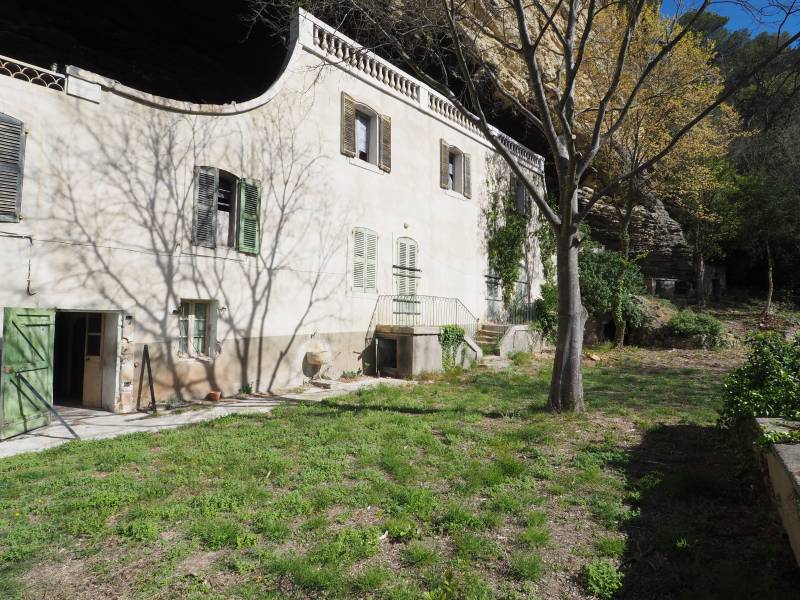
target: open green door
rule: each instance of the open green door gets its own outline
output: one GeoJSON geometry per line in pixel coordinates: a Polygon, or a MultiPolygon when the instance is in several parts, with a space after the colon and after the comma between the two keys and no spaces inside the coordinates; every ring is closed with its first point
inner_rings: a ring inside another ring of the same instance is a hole
{"type": "Polygon", "coordinates": [[[55,311],[46,309],[4,308],[2,363],[0,377],[0,440],[49,424],[50,411],[35,397],[34,389],[39,396],[51,405],[53,401],[53,351],[55,324],[55,311]]]}

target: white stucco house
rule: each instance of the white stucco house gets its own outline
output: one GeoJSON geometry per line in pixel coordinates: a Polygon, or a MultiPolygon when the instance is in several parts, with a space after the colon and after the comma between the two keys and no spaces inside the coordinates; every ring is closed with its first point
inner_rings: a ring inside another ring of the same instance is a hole
{"type": "MultiPolygon", "coordinates": [[[[481,218],[494,153],[486,140],[439,94],[302,10],[295,20],[291,46],[282,74],[263,95],[241,104],[196,105],[153,96],[71,66],[59,73],[0,57],[0,250],[4,264],[0,303],[4,309],[1,437],[8,437],[46,420],[31,389],[49,401],[72,402],[113,411],[135,411],[141,383],[146,392],[148,378],[143,353],[146,346],[157,398],[205,396],[212,388],[231,395],[241,389],[274,390],[298,385],[314,371],[308,352],[322,353],[330,376],[374,365],[367,351],[376,326],[409,324],[430,327],[456,322],[471,327],[488,320],[495,300],[487,262],[481,218]]],[[[508,138],[508,147],[524,165],[543,180],[543,158],[508,138]]],[[[525,295],[535,297],[542,268],[534,251],[526,263],[525,295]]]]}

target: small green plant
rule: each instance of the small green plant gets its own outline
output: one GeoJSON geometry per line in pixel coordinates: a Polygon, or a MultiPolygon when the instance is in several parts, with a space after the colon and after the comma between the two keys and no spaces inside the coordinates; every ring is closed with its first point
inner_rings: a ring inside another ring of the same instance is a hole
{"type": "Polygon", "coordinates": [[[248,395],[252,394],[253,392],[253,388],[252,383],[247,383],[243,384],[239,389],[239,394],[248,395]]]}
{"type": "Polygon", "coordinates": [[[352,380],[356,379],[362,375],[361,369],[356,370],[347,370],[342,372],[340,378],[347,380],[352,380]]]}
{"type": "Polygon", "coordinates": [[[455,324],[443,325],[438,336],[442,351],[442,366],[445,371],[449,371],[455,367],[457,350],[464,341],[464,337],[465,333],[463,328],[455,324]]]}
{"type": "Polygon", "coordinates": [[[419,536],[417,525],[410,519],[402,517],[393,517],[385,521],[382,528],[387,532],[390,539],[402,542],[411,540],[419,536]]]}
{"type": "Polygon", "coordinates": [[[439,557],[436,551],[428,546],[418,542],[413,542],[401,551],[401,555],[405,563],[412,566],[422,567],[431,565],[439,561],[439,557]]]}
{"type": "Polygon", "coordinates": [[[543,573],[544,564],[541,558],[538,554],[530,553],[518,552],[513,554],[510,559],[510,567],[511,573],[516,579],[532,581],[536,581],[540,579],[543,573]]]}
{"type": "Polygon", "coordinates": [[[676,336],[682,338],[687,338],[698,336],[703,347],[714,348],[721,345],[722,324],[717,318],[705,313],[696,313],[690,310],[682,310],[673,316],[667,324],[667,329],[676,336]]]}
{"type": "Polygon", "coordinates": [[[624,576],[614,565],[607,561],[601,560],[595,560],[586,565],[584,569],[584,574],[587,591],[603,600],[609,600],[615,596],[623,587],[624,576]]]}
{"type": "Polygon", "coordinates": [[[524,366],[530,363],[531,359],[531,354],[528,352],[520,351],[518,352],[513,352],[508,355],[508,357],[515,366],[519,367],[524,366]]]}
{"type": "Polygon", "coordinates": [[[790,341],[785,340],[781,334],[770,332],[756,334],[749,339],[750,351],[746,362],[727,376],[722,391],[723,406],[718,423],[724,427],[734,427],[745,419],[755,417],[772,417],[796,420],[800,418],[800,338],[790,341]]]}

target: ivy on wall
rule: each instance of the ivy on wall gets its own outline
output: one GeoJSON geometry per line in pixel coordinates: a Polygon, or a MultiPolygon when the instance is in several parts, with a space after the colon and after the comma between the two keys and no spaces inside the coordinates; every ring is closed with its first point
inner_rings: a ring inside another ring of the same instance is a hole
{"type": "Polygon", "coordinates": [[[464,341],[465,332],[463,328],[454,324],[442,326],[438,337],[442,350],[442,366],[445,371],[452,370],[456,363],[456,353],[459,347],[464,341]]]}
{"type": "Polygon", "coordinates": [[[487,254],[490,269],[499,280],[504,307],[508,307],[511,303],[519,276],[520,264],[526,256],[530,239],[530,217],[517,212],[515,189],[512,189],[512,181],[506,168],[493,158],[487,161],[487,180],[488,200],[483,209],[487,254]]]}

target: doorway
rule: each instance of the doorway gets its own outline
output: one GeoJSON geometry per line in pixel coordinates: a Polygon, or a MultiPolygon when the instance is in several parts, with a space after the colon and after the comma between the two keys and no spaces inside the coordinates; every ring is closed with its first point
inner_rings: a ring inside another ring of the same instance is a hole
{"type": "Polygon", "coordinates": [[[85,312],[57,311],[55,318],[53,389],[54,403],[98,409],[103,408],[104,371],[106,371],[108,350],[115,354],[114,349],[107,348],[109,341],[106,331],[106,314],[97,312],[85,312]]]}

